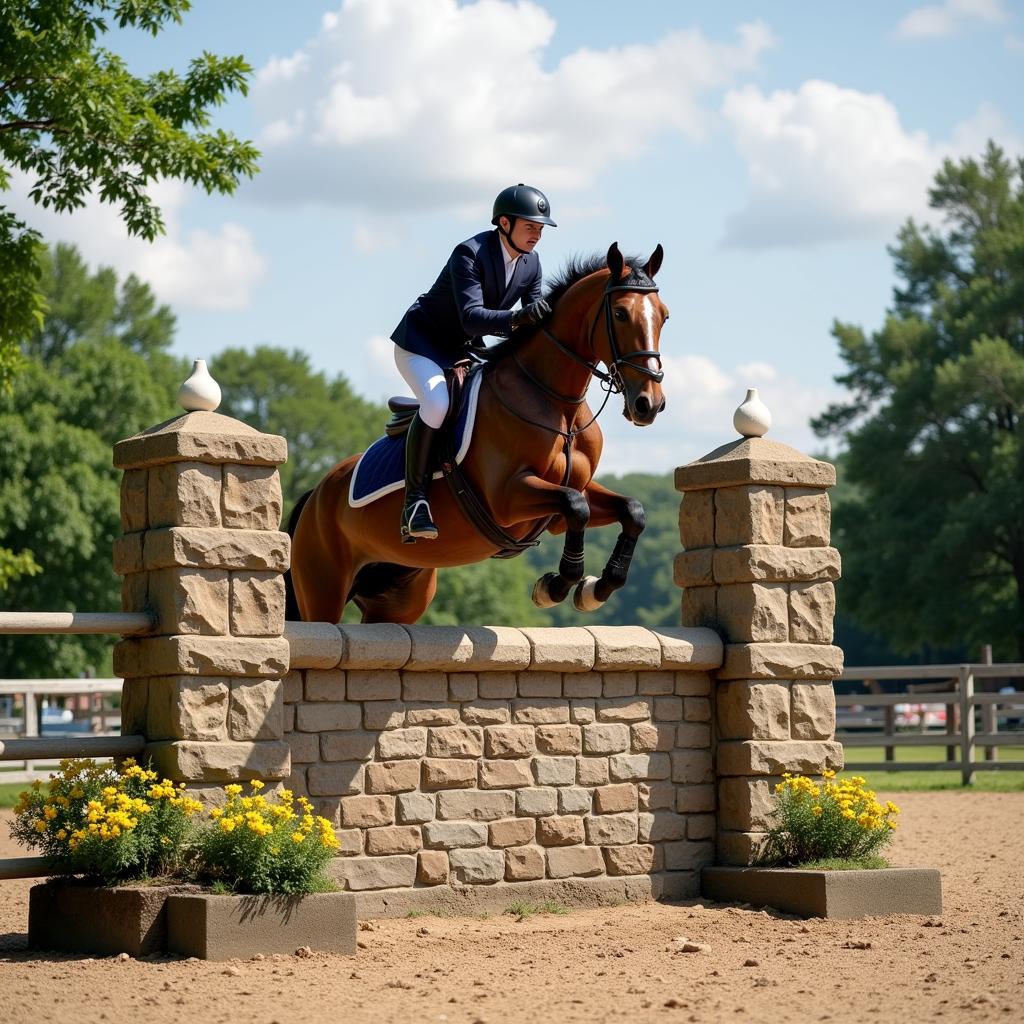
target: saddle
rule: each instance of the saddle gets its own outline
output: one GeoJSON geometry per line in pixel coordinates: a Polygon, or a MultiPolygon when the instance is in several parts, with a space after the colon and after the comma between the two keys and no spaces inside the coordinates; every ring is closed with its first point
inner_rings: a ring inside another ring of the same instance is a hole
{"type": "MultiPolygon", "coordinates": [[[[452,368],[444,370],[449,396],[448,410],[440,430],[445,431],[449,430],[461,407],[463,395],[468,377],[480,364],[470,359],[458,361],[452,368]]],[[[402,396],[394,396],[388,399],[388,408],[392,414],[385,425],[385,432],[388,437],[396,438],[406,433],[412,420],[419,409],[419,402],[415,399],[402,396]]]]}

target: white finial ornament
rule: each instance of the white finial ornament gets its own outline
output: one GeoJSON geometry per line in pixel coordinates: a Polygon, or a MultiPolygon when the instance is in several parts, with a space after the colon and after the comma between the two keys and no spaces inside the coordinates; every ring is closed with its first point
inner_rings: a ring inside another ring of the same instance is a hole
{"type": "Polygon", "coordinates": [[[209,373],[205,360],[195,359],[192,374],[181,386],[178,393],[178,403],[187,411],[215,411],[220,404],[222,395],[220,387],[209,373]]]}
{"type": "Polygon", "coordinates": [[[760,437],[766,434],[772,425],[772,418],[769,408],[758,398],[758,390],[750,387],[747,391],[745,400],[735,411],[733,421],[735,429],[744,437],[760,437]]]}

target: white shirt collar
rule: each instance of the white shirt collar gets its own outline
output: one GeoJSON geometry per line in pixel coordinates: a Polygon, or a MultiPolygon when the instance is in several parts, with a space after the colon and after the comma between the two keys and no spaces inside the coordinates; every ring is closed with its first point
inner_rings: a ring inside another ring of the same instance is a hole
{"type": "Polygon", "coordinates": [[[504,261],[506,285],[510,281],[514,271],[515,265],[521,254],[510,254],[504,243],[500,242],[504,261]]]}

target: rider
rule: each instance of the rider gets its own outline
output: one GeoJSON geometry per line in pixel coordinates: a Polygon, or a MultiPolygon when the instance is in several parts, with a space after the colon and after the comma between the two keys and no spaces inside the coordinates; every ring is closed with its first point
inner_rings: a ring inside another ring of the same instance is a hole
{"type": "Polygon", "coordinates": [[[497,230],[478,233],[457,246],[429,291],[417,297],[393,332],[396,366],[419,402],[419,411],[410,425],[406,441],[406,489],[401,521],[403,539],[435,539],[439,533],[431,518],[427,492],[432,473],[431,450],[434,438],[448,411],[449,399],[444,370],[468,355],[470,347],[485,335],[507,335],[515,326],[540,324],[552,312],[541,296],[541,266],[534,251],[545,225],[554,226],[547,197],[537,189],[520,183],[502,190],[494,201],[491,223],[497,230]],[[511,307],[522,299],[522,308],[512,312],[511,307]]]}

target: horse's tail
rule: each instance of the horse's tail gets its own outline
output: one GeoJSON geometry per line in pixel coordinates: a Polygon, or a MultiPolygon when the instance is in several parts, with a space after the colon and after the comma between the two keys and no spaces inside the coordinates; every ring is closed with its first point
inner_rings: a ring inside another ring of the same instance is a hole
{"type": "MultiPolygon", "coordinates": [[[[284,575],[286,593],[285,616],[286,621],[301,621],[302,617],[297,602],[292,581],[290,568],[284,575]]],[[[295,531],[303,508],[314,491],[312,488],[300,497],[295,504],[290,514],[287,525],[286,530],[290,538],[294,539],[295,531]]]]}

